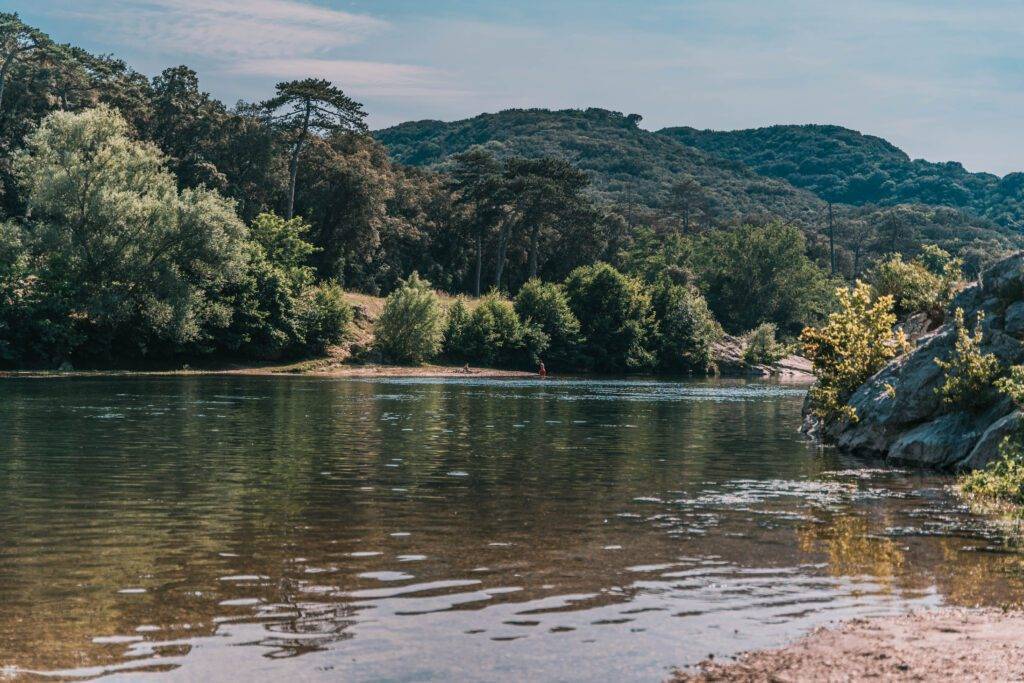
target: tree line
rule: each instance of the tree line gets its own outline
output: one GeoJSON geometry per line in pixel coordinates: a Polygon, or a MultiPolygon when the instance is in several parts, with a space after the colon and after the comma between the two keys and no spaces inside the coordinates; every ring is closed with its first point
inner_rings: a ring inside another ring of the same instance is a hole
{"type": "MultiPolygon", "coordinates": [[[[196,72],[175,66],[149,80],[119,60],[58,43],[10,13],[0,16],[0,362],[15,366],[221,356],[268,359],[321,353],[344,339],[352,315],[341,288],[379,295],[422,289],[422,281],[445,292],[486,298],[471,310],[445,312],[441,348],[420,355],[522,366],[548,355],[567,368],[612,371],[706,371],[710,345],[723,333],[744,334],[767,323],[785,340],[828,315],[838,280],[869,269],[869,256],[854,265],[833,254],[827,268],[819,236],[770,212],[724,218],[721,193],[688,174],[678,174],[662,188],[668,199],[645,209],[610,200],[594,182],[599,175],[558,154],[514,154],[487,144],[452,155],[435,169],[416,168],[392,161],[386,148],[368,132],[364,107],[327,80],[305,79],[280,83],[267,99],[228,107],[201,90],[196,72]]],[[[902,246],[922,233],[920,223],[892,222],[893,245],[902,246]]],[[[600,118],[601,124],[636,132],[638,117],[600,118]]],[[[381,357],[405,357],[379,346],[381,357]]],[[[762,348],[773,346],[761,327],[762,348]]]]}

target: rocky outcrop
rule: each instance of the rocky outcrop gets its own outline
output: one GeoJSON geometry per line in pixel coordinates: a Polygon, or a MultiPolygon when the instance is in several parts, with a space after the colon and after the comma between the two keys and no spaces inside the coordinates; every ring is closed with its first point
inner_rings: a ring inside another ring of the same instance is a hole
{"type": "MultiPolygon", "coordinates": [[[[885,458],[889,461],[956,470],[981,468],[997,457],[1000,441],[1021,427],[1021,415],[1009,399],[999,397],[979,411],[952,411],[944,405],[937,391],[945,381],[944,370],[935,362],[952,354],[956,333],[951,322],[920,337],[910,352],[892,361],[857,390],[848,401],[859,417],[856,421],[844,420],[822,425],[806,419],[805,430],[837,445],[840,449],[857,455],[885,458]]],[[[978,282],[958,294],[949,309],[963,308],[967,321],[973,321],[979,313],[985,313],[982,352],[995,354],[1005,367],[1024,362],[1024,252],[1001,261],[986,271],[978,282]]]]}
{"type": "Polygon", "coordinates": [[[728,377],[772,377],[794,381],[813,381],[813,369],[811,361],[798,355],[789,355],[770,365],[754,364],[747,363],[744,359],[746,343],[743,339],[730,335],[725,335],[712,345],[712,356],[719,374],[728,377]]]}

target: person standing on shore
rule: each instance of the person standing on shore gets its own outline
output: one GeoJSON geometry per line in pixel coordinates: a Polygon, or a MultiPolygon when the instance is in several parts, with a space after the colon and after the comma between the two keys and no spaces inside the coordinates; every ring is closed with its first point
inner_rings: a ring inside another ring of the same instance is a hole
{"type": "Polygon", "coordinates": [[[538,373],[541,378],[545,378],[547,375],[547,370],[542,360],[539,365],[538,373]]]}

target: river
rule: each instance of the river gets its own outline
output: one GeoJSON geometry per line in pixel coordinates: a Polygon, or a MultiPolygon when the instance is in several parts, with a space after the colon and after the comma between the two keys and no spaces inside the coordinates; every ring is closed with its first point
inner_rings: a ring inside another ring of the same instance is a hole
{"type": "Polygon", "coordinates": [[[321,377],[201,377],[0,379],[0,678],[36,671],[66,677],[160,675],[170,680],[662,680],[674,666],[785,642],[819,623],[943,604],[1005,604],[1024,595],[1022,556],[1007,547],[994,521],[969,512],[948,489],[949,477],[883,468],[807,444],[797,433],[804,387],[740,381],[335,380],[321,377]]]}

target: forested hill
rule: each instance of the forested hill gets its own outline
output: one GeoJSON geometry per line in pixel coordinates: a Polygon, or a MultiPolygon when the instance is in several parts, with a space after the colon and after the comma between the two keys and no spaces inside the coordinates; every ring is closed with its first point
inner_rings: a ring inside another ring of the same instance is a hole
{"type": "Polygon", "coordinates": [[[760,174],[785,180],[797,187],[808,189],[824,199],[858,205],[871,203],[878,204],[918,203],[957,207],[1011,228],[1024,229],[1024,173],[1012,173],[1002,178],[989,173],[971,173],[958,162],[937,163],[912,159],[904,152],[884,139],[838,126],[824,125],[781,125],[755,129],[731,131],[698,130],[690,127],[665,128],[659,134],[724,159],[741,162],[760,174]]]}
{"type": "Polygon", "coordinates": [[[669,192],[672,183],[682,177],[691,177],[703,193],[702,201],[713,206],[716,222],[735,222],[749,216],[768,213],[804,225],[820,221],[824,204],[811,193],[756,173],[738,163],[715,158],[695,148],[638,127],[639,117],[594,108],[585,110],[509,110],[449,123],[429,120],[406,123],[374,133],[389,149],[394,160],[409,165],[443,167],[447,158],[479,145],[500,157],[520,156],[537,157],[548,155],[564,157],[589,174],[597,195],[625,207],[631,204],[659,209],[670,201],[669,192]]]}

